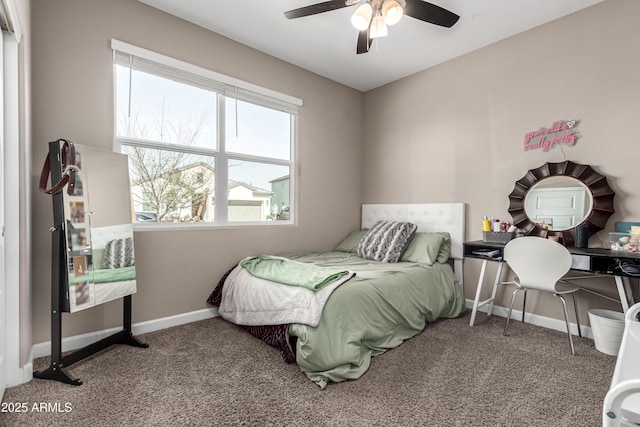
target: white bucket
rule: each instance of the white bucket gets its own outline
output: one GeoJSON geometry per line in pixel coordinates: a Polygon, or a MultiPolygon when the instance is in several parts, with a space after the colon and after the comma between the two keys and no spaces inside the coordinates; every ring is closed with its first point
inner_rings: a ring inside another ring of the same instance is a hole
{"type": "Polygon", "coordinates": [[[609,310],[599,309],[590,309],[588,312],[596,349],[599,351],[609,355],[617,356],[619,351],[624,330],[624,321],[625,317],[624,313],[609,310]]]}

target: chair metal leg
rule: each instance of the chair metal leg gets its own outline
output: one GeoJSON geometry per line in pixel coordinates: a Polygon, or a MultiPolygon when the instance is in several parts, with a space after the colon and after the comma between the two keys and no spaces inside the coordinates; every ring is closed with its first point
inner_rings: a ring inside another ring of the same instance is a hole
{"type": "Polygon", "coordinates": [[[507,317],[506,318],[505,325],[503,333],[503,336],[507,336],[507,330],[513,307],[515,299],[516,296],[519,291],[523,290],[522,288],[518,288],[513,291],[510,305],[507,317]]]}
{"type": "Polygon", "coordinates": [[[570,326],[569,324],[567,308],[565,299],[562,295],[558,294],[553,294],[556,296],[560,298],[562,302],[565,319],[566,326],[572,355],[575,355],[574,344],[573,346],[572,336],[570,330],[570,326]]]}
{"type": "Polygon", "coordinates": [[[574,306],[575,315],[578,332],[579,337],[582,337],[580,323],[578,312],[577,301],[576,296],[576,292],[573,292],[572,295],[574,306]]]}
{"type": "Polygon", "coordinates": [[[522,314],[522,323],[525,323],[526,302],[527,292],[527,291],[528,290],[524,289],[523,303],[522,314]]]}

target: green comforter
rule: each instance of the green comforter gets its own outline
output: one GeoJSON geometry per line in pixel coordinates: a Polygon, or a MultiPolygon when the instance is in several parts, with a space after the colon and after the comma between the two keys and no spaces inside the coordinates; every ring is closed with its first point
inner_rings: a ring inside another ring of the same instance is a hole
{"type": "Polygon", "coordinates": [[[356,276],[335,290],[325,305],[321,320],[317,328],[293,323],[288,329],[288,334],[297,337],[296,358],[298,364],[307,377],[323,389],[329,381],[337,382],[361,377],[369,366],[371,357],[398,346],[405,340],[421,332],[427,323],[439,318],[450,318],[459,316],[464,310],[465,301],[460,284],[456,280],[450,265],[437,263],[431,266],[409,262],[387,263],[365,260],[351,253],[339,252],[284,255],[288,258],[303,262],[312,262],[317,265],[355,271],[356,276]]]}
{"type": "Polygon", "coordinates": [[[253,276],[272,281],[292,286],[300,286],[313,291],[317,291],[334,282],[344,276],[350,273],[347,271],[341,271],[334,269],[303,262],[292,261],[286,258],[263,255],[262,256],[252,257],[241,262],[241,265],[253,276]]]}
{"type": "Polygon", "coordinates": [[[69,280],[69,284],[72,285],[87,281],[94,284],[128,281],[136,279],[136,273],[135,266],[113,269],[103,269],[89,270],[88,275],[75,277],[70,273],[69,280]]]}

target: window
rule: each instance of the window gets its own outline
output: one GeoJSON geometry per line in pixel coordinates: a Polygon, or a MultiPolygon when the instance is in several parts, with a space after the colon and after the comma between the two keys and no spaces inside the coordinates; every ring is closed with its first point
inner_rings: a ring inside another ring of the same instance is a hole
{"type": "Polygon", "coordinates": [[[300,100],[152,52],[113,40],[115,76],[116,146],[129,156],[131,191],[137,222],[175,223],[196,222],[213,224],[278,222],[287,223],[293,220],[294,205],[295,161],[294,155],[297,108],[303,104],[300,100]]]}

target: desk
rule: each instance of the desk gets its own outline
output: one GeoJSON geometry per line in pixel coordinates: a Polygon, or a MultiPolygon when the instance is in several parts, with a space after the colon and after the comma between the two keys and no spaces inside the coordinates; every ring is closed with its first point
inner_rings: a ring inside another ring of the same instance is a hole
{"type": "MultiPolygon", "coordinates": [[[[563,280],[573,280],[599,277],[604,275],[614,277],[624,313],[629,309],[629,305],[634,303],[633,296],[628,277],[640,277],[640,273],[627,269],[624,265],[634,267],[640,272],[640,253],[617,251],[600,248],[587,248],[583,249],[572,247],[567,247],[573,258],[572,270],[587,273],[586,275],[567,277],[563,280]]],[[[504,264],[503,255],[504,243],[486,242],[480,240],[463,243],[463,258],[474,258],[483,260],[482,264],[472,310],[470,326],[474,324],[477,311],[482,306],[489,305],[487,313],[491,315],[504,264]],[[485,277],[487,262],[499,262],[495,278],[491,297],[480,302],[480,296],[485,277]],[[483,255],[489,251],[493,251],[492,256],[483,255]]],[[[588,291],[592,293],[603,296],[593,291],[588,291]]]]}

